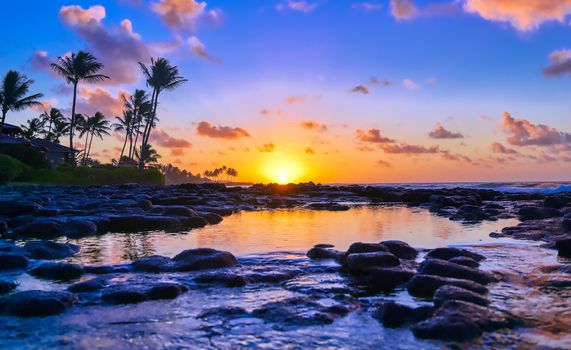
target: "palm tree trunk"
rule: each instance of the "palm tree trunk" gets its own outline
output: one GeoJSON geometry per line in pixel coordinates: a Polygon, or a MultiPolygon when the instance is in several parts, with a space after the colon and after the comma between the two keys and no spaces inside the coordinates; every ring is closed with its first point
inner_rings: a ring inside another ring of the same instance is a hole
{"type": "Polygon", "coordinates": [[[86,157],[86,162],[89,158],[89,157],[91,149],[91,148],[94,134],[92,131],[90,141],[89,140],[89,145],[86,157]]]}
{"type": "Polygon", "coordinates": [[[140,121],[137,125],[137,128],[135,129],[137,133],[136,134],[133,146],[132,145],[132,150],[130,154],[130,159],[133,159],[135,151],[137,146],[138,140],[140,133],[141,123],[140,121]]]}
{"type": "Polygon", "coordinates": [[[5,122],[7,111],[8,110],[3,110],[2,113],[2,118],[0,122],[0,136],[3,132],[3,129],[5,122]]]}
{"type": "Polygon", "coordinates": [[[120,157],[118,162],[118,166],[122,165],[121,164],[121,160],[122,160],[125,149],[127,142],[129,131],[127,126],[125,137],[124,143],[121,152],[120,157]]]}
{"type": "Polygon", "coordinates": [[[141,148],[139,163],[139,169],[143,171],[144,165],[144,158],[146,158],[144,154],[146,146],[148,142],[149,135],[153,125],[155,116],[158,97],[158,92],[156,88],[154,88],[153,91],[151,102],[153,105],[151,116],[146,125],[144,130],[142,143],[141,148]]]}
{"type": "Polygon", "coordinates": [[[89,136],[89,134],[86,134],[85,144],[84,145],[83,156],[81,164],[82,165],[84,166],[86,161],[87,148],[89,136]]]}
{"type": "Polygon", "coordinates": [[[75,124],[75,113],[76,105],[77,89],[78,83],[74,81],[74,90],[72,104],[72,113],[70,121],[70,127],[69,136],[71,156],[71,162],[74,166],[75,164],[75,156],[74,152],[73,143],[75,124]]]}
{"type": "Polygon", "coordinates": [[[49,140],[51,139],[50,135],[51,137],[51,132],[52,120],[50,119],[49,123],[48,132],[45,138],[45,139],[49,140]]]}

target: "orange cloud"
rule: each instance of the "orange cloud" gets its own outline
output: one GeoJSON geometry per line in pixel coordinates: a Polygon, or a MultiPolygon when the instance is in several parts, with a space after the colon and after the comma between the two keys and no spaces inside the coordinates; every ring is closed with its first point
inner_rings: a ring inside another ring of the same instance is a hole
{"type": "Polygon", "coordinates": [[[206,51],[206,47],[205,46],[196,36],[193,36],[188,39],[187,40],[188,45],[189,43],[190,50],[194,55],[204,60],[214,63],[219,63],[220,59],[214,57],[209,53],[206,51]]]}
{"type": "Polygon", "coordinates": [[[378,166],[385,168],[392,168],[392,164],[386,161],[382,160],[378,160],[377,163],[378,166]]]}
{"type": "Polygon", "coordinates": [[[186,140],[181,138],[177,138],[173,137],[163,130],[159,129],[151,133],[149,138],[151,142],[156,144],[161,147],[168,148],[178,149],[183,148],[189,148],[193,145],[186,140]]]}
{"type": "Polygon", "coordinates": [[[249,133],[245,130],[241,128],[224,126],[217,126],[213,125],[206,121],[200,121],[196,129],[198,135],[214,138],[226,139],[229,140],[236,139],[244,137],[250,137],[249,133]]]}
{"type": "Polygon", "coordinates": [[[305,149],[305,153],[309,155],[314,155],[316,153],[315,150],[309,147],[305,149]]]}
{"type": "Polygon", "coordinates": [[[327,130],[327,126],[324,124],[314,121],[310,121],[312,120],[308,121],[302,121],[301,124],[302,127],[308,130],[314,130],[319,132],[323,132],[327,130]]]}
{"type": "Polygon", "coordinates": [[[506,154],[517,154],[519,153],[515,150],[511,148],[509,148],[498,142],[493,142],[490,146],[491,150],[495,153],[506,154]]]}
{"type": "Polygon", "coordinates": [[[418,9],[415,4],[413,0],[391,0],[390,3],[391,14],[397,19],[402,20],[410,19],[416,17],[418,13],[418,9]]]}
{"type": "Polygon", "coordinates": [[[526,146],[530,145],[539,146],[550,146],[571,143],[571,134],[567,133],[561,132],[554,128],[543,124],[534,124],[527,120],[522,118],[513,118],[510,113],[505,112],[503,117],[502,126],[503,130],[509,135],[507,139],[509,144],[519,146],[526,146]]]}
{"type": "Polygon", "coordinates": [[[271,153],[275,151],[276,147],[273,143],[269,143],[265,144],[260,147],[258,147],[258,150],[263,153],[271,153]]]}
{"type": "Polygon", "coordinates": [[[79,95],[81,98],[77,105],[77,111],[80,113],[91,115],[97,112],[103,113],[106,117],[111,118],[118,115],[121,115],[124,107],[124,98],[128,98],[129,96],[128,92],[120,90],[115,97],[114,95],[106,89],[98,87],[94,88],[88,87],[81,87],[79,90],[79,95]]]}
{"type": "Polygon", "coordinates": [[[550,21],[555,21],[564,22],[566,17],[571,13],[571,0],[466,0],[464,8],[467,12],[476,13],[487,20],[505,22],[509,22],[512,26],[521,31],[527,31],[535,29],[545,22],[550,21]]]}
{"type": "Polygon", "coordinates": [[[194,32],[199,22],[203,22],[217,24],[222,21],[222,12],[220,9],[206,10],[207,4],[206,2],[198,2],[194,0],[161,0],[152,4],[151,7],[154,12],[158,13],[162,21],[171,28],[183,32],[194,32]]]}
{"type": "Polygon", "coordinates": [[[444,127],[442,124],[438,123],[435,128],[436,129],[432,130],[429,134],[429,137],[435,139],[457,139],[464,138],[463,134],[459,132],[453,132],[446,129],[444,127]]]}
{"type": "Polygon", "coordinates": [[[553,77],[562,76],[566,74],[571,74],[571,50],[567,49],[564,49],[555,51],[550,54],[549,58],[551,62],[543,71],[544,75],[553,77]]]}
{"type": "Polygon", "coordinates": [[[401,143],[400,145],[392,144],[382,144],[381,148],[385,153],[396,154],[410,154],[414,155],[419,154],[433,154],[440,153],[440,148],[436,145],[428,147],[423,146],[419,145],[413,145],[405,143],[401,143]]]}
{"type": "Polygon", "coordinates": [[[370,129],[366,132],[360,129],[356,130],[356,138],[363,142],[374,143],[392,143],[396,141],[382,135],[379,129],[370,129]]]}

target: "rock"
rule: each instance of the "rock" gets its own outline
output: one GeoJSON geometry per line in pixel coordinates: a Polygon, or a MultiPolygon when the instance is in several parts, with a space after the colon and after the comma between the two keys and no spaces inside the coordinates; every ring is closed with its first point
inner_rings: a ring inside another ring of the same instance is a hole
{"type": "Polygon", "coordinates": [[[32,242],[28,242],[24,247],[24,249],[29,255],[32,259],[41,259],[48,260],[61,259],[69,257],[75,255],[80,249],[80,247],[76,245],[67,243],[58,243],[50,241],[34,241],[32,242]]]}
{"type": "Polygon", "coordinates": [[[398,258],[403,259],[412,260],[416,258],[418,254],[417,250],[412,247],[407,243],[402,241],[396,240],[389,240],[380,242],[380,244],[386,247],[389,251],[391,253],[398,257],[398,258]]]}
{"type": "Polygon", "coordinates": [[[288,280],[292,278],[296,275],[296,271],[276,272],[269,271],[267,272],[256,272],[245,275],[246,280],[250,283],[273,283],[282,282],[288,280]]]}
{"type": "Polygon", "coordinates": [[[193,216],[195,217],[186,217],[179,219],[181,220],[181,224],[183,229],[192,229],[204,227],[208,225],[209,224],[207,220],[202,217],[198,216],[193,216]]]}
{"type": "Polygon", "coordinates": [[[6,201],[0,201],[0,216],[6,216],[10,217],[22,215],[34,214],[37,210],[41,208],[39,204],[32,202],[24,202],[13,200],[6,201]]]}
{"type": "Polygon", "coordinates": [[[89,280],[73,284],[68,287],[68,291],[75,293],[87,293],[99,291],[107,286],[107,280],[103,278],[94,278],[89,280]]]}
{"type": "Polygon", "coordinates": [[[163,256],[155,255],[147,257],[134,261],[132,264],[135,270],[135,271],[150,272],[156,273],[163,272],[172,271],[175,264],[171,258],[163,256]]]}
{"type": "Polygon", "coordinates": [[[543,204],[544,207],[552,208],[556,209],[560,209],[564,207],[568,206],[571,201],[569,197],[567,196],[555,195],[551,195],[553,196],[548,196],[544,199],[543,204]]]}
{"type": "Polygon", "coordinates": [[[519,217],[523,221],[527,220],[544,219],[563,216],[559,210],[553,208],[539,207],[526,206],[521,208],[518,212],[519,217]]]}
{"type": "Polygon", "coordinates": [[[214,319],[243,316],[249,314],[246,310],[240,307],[227,306],[225,307],[218,307],[207,310],[201,313],[196,317],[199,319],[214,319]]]}
{"type": "Polygon", "coordinates": [[[448,300],[459,300],[475,304],[482,306],[488,306],[490,302],[479,294],[466,289],[451,285],[444,285],[437,289],[434,295],[434,305],[439,308],[442,304],[448,300]]]}
{"type": "Polygon", "coordinates": [[[62,235],[62,224],[56,220],[50,219],[40,218],[42,219],[35,219],[33,222],[19,226],[13,229],[13,233],[15,236],[36,237],[57,237],[62,235]]]}
{"type": "Polygon", "coordinates": [[[396,328],[408,324],[414,324],[432,317],[434,311],[433,307],[425,306],[414,308],[390,301],[382,304],[380,307],[376,309],[372,316],[381,322],[385,327],[392,328],[396,328]]]}
{"type": "Polygon", "coordinates": [[[571,218],[567,218],[562,221],[562,229],[566,232],[571,232],[571,218]]]}
{"type": "Polygon", "coordinates": [[[488,284],[497,280],[489,273],[462,265],[456,264],[445,260],[437,259],[429,259],[422,262],[418,271],[423,274],[434,275],[470,280],[482,284],[488,284]]]}
{"type": "Polygon", "coordinates": [[[350,207],[349,206],[336,203],[311,203],[307,205],[307,208],[314,210],[319,210],[338,211],[346,211],[350,209],[350,207]]]}
{"type": "Polygon", "coordinates": [[[211,273],[206,273],[198,275],[193,280],[198,283],[211,284],[221,284],[228,287],[241,287],[247,285],[247,280],[245,277],[235,274],[223,272],[215,272],[211,273]]]}
{"type": "Polygon", "coordinates": [[[471,258],[463,256],[459,256],[453,258],[449,260],[449,262],[473,268],[478,268],[480,264],[475,260],[471,258]]]}
{"type": "Polygon", "coordinates": [[[430,250],[427,257],[445,260],[449,260],[453,258],[462,256],[470,258],[479,261],[486,259],[484,256],[470,251],[465,249],[456,248],[450,247],[445,247],[443,248],[438,248],[430,250]]]}
{"type": "Polygon", "coordinates": [[[488,308],[462,301],[453,300],[451,301],[446,301],[436,312],[434,317],[421,322],[412,327],[414,335],[421,338],[462,341],[471,339],[479,336],[484,332],[510,327],[514,323],[512,319],[498,312],[488,308]]]}
{"type": "Polygon", "coordinates": [[[66,222],[62,225],[62,233],[66,236],[72,238],[88,237],[91,236],[96,235],[98,231],[97,226],[94,222],[87,220],[77,220],[73,219],[75,220],[70,220],[66,222]]]}
{"type": "Polygon", "coordinates": [[[390,253],[381,251],[376,252],[364,253],[354,253],[347,256],[346,262],[349,272],[353,274],[357,274],[368,268],[377,267],[388,267],[401,265],[399,259],[394,255],[390,253]]]}
{"type": "Polygon", "coordinates": [[[151,213],[158,213],[162,215],[169,216],[174,216],[191,217],[197,215],[195,211],[185,206],[181,205],[175,205],[173,206],[156,206],[151,209],[151,213]]]}
{"type": "Polygon", "coordinates": [[[184,285],[179,283],[169,282],[162,282],[154,285],[150,288],[148,292],[149,298],[153,300],[166,299],[174,299],[180,295],[188,291],[190,289],[184,285]]]}
{"type": "Polygon", "coordinates": [[[0,237],[5,236],[8,232],[8,223],[6,221],[2,220],[0,220],[0,237]]]}
{"type": "Polygon", "coordinates": [[[314,248],[333,248],[336,246],[332,244],[322,243],[320,244],[318,244],[314,245],[314,248]]]}
{"type": "Polygon", "coordinates": [[[308,251],[306,255],[311,259],[319,260],[320,259],[340,259],[343,255],[343,253],[337,250],[327,247],[328,248],[314,246],[316,247],[314,247],[308,251]]]}
{"type": "Polygon", "coordinates": [[[354,278],[355,282],[360,285],[364,285],[375,290],[390,291],[396,287],[407,282],[414,276],[414,271],[406,270],[400,267],[374,267],[362,271],[361,274],[354,278]]]}
{"type": "Polygon", "coordinates": [[[28,273],[36,277],[48,279],[58,280],[65,281],[75,279],[79,277],[83,274],[83,270],[81,266],[76,264],[71,264],[60,262],[45,262],[29,270],[28,269],[28,273]]]}
{"type": "Polygon", "coordinates": [[[109,232],[139,232],[155,230],[177,231],[181,229],[182,225],[181,220],[175,217],[143,215],[120,215],[117,214],[108,216],[110,222],[106,225],[109,232]]]}
{"type": "Polygon", "coordinates": [[[367,243],[357,242],[353,243],[345,253],[341,260],[343,263],[350,254],[359,253],[380,252],[389,252],[388,248],[378,243],[367,243]]]}
{"type": "Polygon", "coordinates": [[[175,265],[175,269],[178,271],[190,271],[195,270],[219,268],[233,266],[237,264],[237,260],[232,254],[228,252],[215,250],[210,248],[198,248],[196,249],[191,249],[183,251],[173,258],[175,265]]]}
{"type": "Polygon", "coordinates": [[[460,218],[467,221],[480,221],[489,219],[491,217],[487,213],[482,210],[479,206],[466,204],[461,206],[456,213],[455,217],[460,218]]]}
{"type": "Polygon", "coordinates": [[[0,313],[3,314],[23,317],[48,316],[62,313],[71,307],[77,300],[73,294],[65,292],[45,291],[30,290],[12,294],[0,299],[0,313]]]}
{"type": "Polygon", "coordinates": [[[417,274],[408,282],[407,287],[409,293],[413,296],[419,297],[432,298],[437,289],[444,285],[451,285],[466,289],[483,295],[487,293],[488,289],[480,284],[469,280],[450,278],[440,276],[417,274]]]}
{"type": "Polygon", "coordinates": [[[221,215],[214,213],[202,213],[199,215],[209,223],[207,224],[213,225],[217,224],[223,221],[223,217],[221,215]]]}
{"type": "Polygon", "coordinates": [[[571,257],[571,238],[565,238],[567,239],[562,239],[555,242],[555,246],[558,251],[558,255],[560,256],[567,257],[571,257]]]}
{"type": "Polygon", "coordinates": [[[24,256],[19,254],[3,252],[0,252],[0,270],[6,270],[23,269],[28,266],[29,260],[24,256]]]}
{"type": "Polygon", "coordinates": [[[128,285],[115,285],[105,288],[102,292],[102,300],[107,303],[114,304],[132,304],[141,302],[149,300],[150,296],[148,295],[148,291],[141,287],[128,285]]]}
{"type": "Polygon", "coordinates": [[[104,265],[102,266],[84,266],[83,268],[85,273],[96,274],[103,274],[120,273],[124,273],[131,272],[131,269],[129,265],[104,265]]]}
{"type": "Polygon", "coordinates": [[[5,294],[10,292],[17,287],[17,284],[11,281],[0,279],[0,294],[5,294]]]}

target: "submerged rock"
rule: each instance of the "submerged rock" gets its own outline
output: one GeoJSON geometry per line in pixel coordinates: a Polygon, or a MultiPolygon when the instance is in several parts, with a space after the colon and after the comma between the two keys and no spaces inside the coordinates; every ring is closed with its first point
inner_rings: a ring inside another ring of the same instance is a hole
{"type": "Polygon", "coordinates": [[[220,251],[209,248],[199,248],[195,249],[186,250],[180,253],[173,258],[175,265],[175,269],[178,271],[190,271],[195,270],[219,268],[233,266],[238,263],[236,258],[231,253],[224,251],[220,251]]]}
{"type": "Polygon", "coordinates": [[[306,255],[311,259],[319,260],[320,259],[340,259],[343,255],[343,253],[337,250],[333,249],[333,245],[316,245],[308,251],[306,255]]]}
{"type": "Polygon", "coordinates": [[[382,304],[379,308],[376,309],[372,316],[381,322],[385,327],[392,328],[396,328],[408,324],[414,324],[432,317],[434,311],[433,307],[425,306],[414,308],[390,301],[382,304]]]}
{"type": "Polygon", "coordinates": [[[150,299],[155,300],[170,299],[174,299],[180,295],[188,291],[190,289],[184,285],[179,283],[169,282],[162,282],[154,285],[148,290],[148,295],[150,299]]]}
{"type": "Polygon", "coordinates": [[[437,289],[445,285],[451,285],[466,289],[482,295],[488,293],[488,289],[481,284],[468,280],[451,278],[433,275],[417,274],[411,279],[407,285],[407,288],[410,294],[417,297],[421,297],[432,298],[437,289]]]}
{"type": "Polygon", "coordinates": [[[108,283],[107,279],[103,278],[95,278],[74,284],[68,287],[68,291],[75,293],[86,293],[98,291],[106,287],[108,283]]]}
{"type": "Polygon", "coordinates": [[[0,270],[6,270],[23,269],[28,266],[29,260],[25,256],[18,254],[12,253],[0,252],[0,270]]]}
{"type": "Polygon", "coordinates": [[[24,247],[24,249],[29,255],[33,259],[41,259],[48,260],[61,259],[69,257],[74,255],[80,251],[80,247],[76,245],[67,243],[58,243],[50,241],[35,241],[27,243],[24,247]]]}
{"type": "Polygon", "coordinates": [[[378,252],[362,253],[354,253],[349,255],[346,259],[346,264],[349,272],[353,274],[357,274],[368,268],[379,267],[389,267],[401,265],[399,259],[394,255],[390,253],[382,251],[376,251],[378,252]]]}
{"type": "Polygon", "coordinates": [[[406,259],[411,260],[416,258],[418,254],[418,251],[412,247],[407,243],[399,240],[386,240],[379,243],[387,248],[388,248],[389,252],[401,259],[406,259]]]}
{"type": "Polygon", "coordinates": [[[539,207],[527,206],[521,208],[518,212],[520,219],[524,221],[527,220],[544,219],[563,216],[559,210],[553,208],[539,207]]]}
{"type": "Polygon", "coordinates": [[[102,292],[101,296],[103,301],[107,303],[114,304],[132,304],[141,302],[149,300],[148,290],[144,287],[127,285],[116,285],[105,288],[102,292]]]}
{"type": "Polygon", "coordinates": [[[79,265],[75,264],[71,264],[59,262],[45,262],[29,270],[28,269],[28,273],[34,276],[47,279],[60,280],[65,281],[75,279],[79,277],[83,274],[83,268],[79,265]]]}
{"type": "Polygon", "coordinates": [[[385,291],[389,291],[402,284],[406,283],[414,276],[414,272],[400,267],[373,267],[375,268],[370,268],[363,271],[357,276],[353,278],[356,283],[367,287],[373,289],[385,291]]]}
{"type": "Polygon", "coordinates": [[[571,257],[571,238],[566,238],[568,239],[562,239],[555,242],[555,246],[558,251],[558,255],[566,257],[571,257]]]}
{"type": "Polygon", "coordinates": [[[492,275],[486,272],[462,265],[439,259],[427,259],[420,265],[419,272],[423,274],[440,276],[471,280],[481,284],[486,284],[497,281],[492,275]]]}
{"type": "Polygon", "coordinates": [[[444,285],[437,289],[434,295],[434,305],[437,307],[441,306],[443,303],[449,300],[459,300],[475,304],[482,306],[487,306],[491,303],[480,294],[474,292],[466,289],[451,285],[444,285]]]}
{"type": "Polygon", "coordinates": [[[151,256],[147,257],[134,261],[132,264],[135,270],[135,271],[150,272],[156,273],[163,272],[172,271],[175,265],[172,259],[168,257],[156,255],[151,256]]]}
{"type": "Polygon", "coordinates": [[[15,293],[0,299],[0,313],[9,315],[25,317],[42,316],[48,316],[61,313],[72,307],[77,300],[73,294],[65,292],[45,291],[31,290],[15,293]]]}
{"type": "Polygon", "coordinates": [[[449,262],[458,264],[473,268],[478,268],[480,264],[479,263],[479,262],[471,258],[464,256],[458,256],[448,260],[449,262]]]}
{"type": "Polygon", "coordinates": [[[442,248],[438,248],[430,250],[426,257],[445,260],[449,260],[455,257],[467,257],[477,261],[485,260],[485,256],[472,252],[468,250],[464,249],[449,247],[444,247],[442,248]]]}
{"type": "Polygon", "coordinates": [[[208,273],[205,273],[198,275],[193,280],[198,283],[211,284],[220,284],[229,287],[241,287],[246,285],[248,281],[245,277],[240,275],[226,272],[212,272],[208,273]]]}
{"type": "Polygon", "coordinates": [[[10,292],[17,287],[17,284],[11,281],[0,279],[0,294],[5,294],[10,292]]]}

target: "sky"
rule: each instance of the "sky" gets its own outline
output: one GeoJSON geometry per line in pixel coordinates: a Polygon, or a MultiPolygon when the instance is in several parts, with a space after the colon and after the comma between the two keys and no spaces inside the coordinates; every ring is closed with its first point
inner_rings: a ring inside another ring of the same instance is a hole
{"type": "MultiPolygon", "coordinates": [[[[149,63],[151,57],[167,57],[189,81],[177,90],[162,94],[157,117],[161,120],[150,138],[162,161],[196,173],[223,165],[238,169],[240,181],[263,182],[309,181],[331,183],[506,181],[538,181],[571,180],[571,0],[370,0],[211,0],[167,0],[43,1],[21,0],[6,2],[0,15],[0,31],[4,34],[0,51],[0,75],[14,68],[35,81],[31,91],[44,93],[43,107],[9,114],[6,122],[19,125],[53,106],[69,114],[71,97],[69,85],[50,71],[49,64],[59,56],[87,49],[105,65],[103,72],[112,79],[100,85],[80,85],[78,112],[90,115],[99,110],[111,120],[122,112],[121,97],[146,86],[137,62],[149,63]]],[[[123,135],[116,133],[93,144],[95,158],[105,162],[118,158],[123,135]]]]}

